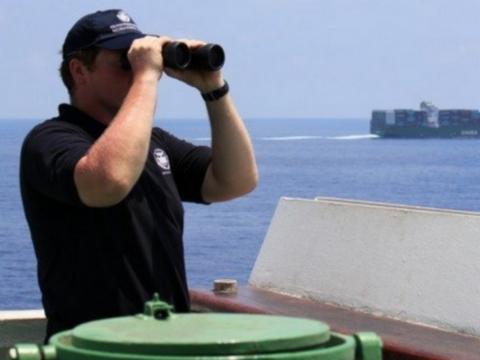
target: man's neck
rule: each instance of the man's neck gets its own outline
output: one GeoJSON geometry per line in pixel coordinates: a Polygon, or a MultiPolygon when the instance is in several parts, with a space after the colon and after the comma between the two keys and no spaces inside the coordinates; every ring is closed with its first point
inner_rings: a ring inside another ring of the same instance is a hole
{"type": "Polygon", "coordinates": [[[88,115],[92,118],[101,123],[107,126],[111,123],[115,115],[106,109],[98,105],[89,104],[88,102],[84,101],[80,101],[77,99],[72,99],[70,104],[88,115]]]}

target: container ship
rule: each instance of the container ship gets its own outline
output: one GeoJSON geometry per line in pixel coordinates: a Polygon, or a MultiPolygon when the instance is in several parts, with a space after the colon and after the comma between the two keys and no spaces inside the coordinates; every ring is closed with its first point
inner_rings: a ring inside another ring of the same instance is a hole
{"type": "Polygon", "coordinates": [[[480,114],[479,110],[458,109],[440,110],[430,102],[424,101],[420,105],[420,110],[406,109],[384,110],[373,110],[370,123],[370,132],[381,137],[392,138],[480,138],[480,114]]]}

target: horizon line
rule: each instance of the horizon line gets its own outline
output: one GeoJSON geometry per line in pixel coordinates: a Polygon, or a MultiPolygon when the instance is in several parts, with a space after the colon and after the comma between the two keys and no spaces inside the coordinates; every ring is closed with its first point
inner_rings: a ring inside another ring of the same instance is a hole
{"type": "MultiPolygon", "coordinates": [[[[253,120],[265,121],[274,120],[312,120],[370,120],[369,118],[363,117],[349,117],[333,116],[329,116],[313,117],[309,116],[307,117],[243,117],[242,119],[246,121],[253,120]]],[[[154,118],[154,121],[187,121],[192,120],[197,121],[208,120],[208,117],[184,117],[180,118],[154,118]]],[[[18,117],[14,118],[0,117],[0,121],[46,121],[55,117],[43,118],[22,118],[18,117]]]]}

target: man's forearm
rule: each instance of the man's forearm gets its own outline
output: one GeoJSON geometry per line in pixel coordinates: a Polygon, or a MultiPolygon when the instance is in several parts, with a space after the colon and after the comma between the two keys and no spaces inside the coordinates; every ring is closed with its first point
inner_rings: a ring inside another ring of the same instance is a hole
{"type": "Polygon", "coordinates": [[[211,202],[228,200],[246,194],[254,189],[258,180],[258,173],[252,144],[246,128],[234,105],[232,98],[227,93],[227,95],[215,101],[207,102],[207,108],[211,124],[212,140],[212,161],[206,175],[202,190],[202,194],[205,200],[211,202]]]}
{"type": "Polygon", "coordinates": [[[82,201],[88,205],[95,206],[109,206],[119,202],[126,196],[138,179],[145,165],[155,108],[157,79],[137,79],[132,85],[119,111],[100,138],[93,145],[86,156],[81,159],[75,168],[75,181],[82,201]]]}

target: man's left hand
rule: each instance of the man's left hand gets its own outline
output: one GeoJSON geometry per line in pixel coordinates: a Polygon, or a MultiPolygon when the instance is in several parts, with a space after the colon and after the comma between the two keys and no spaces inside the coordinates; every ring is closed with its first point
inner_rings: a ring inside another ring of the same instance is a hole
{"type": "MultiPolygon", "coordinates": [[[[216,71],[200,70],[192,70],[188,69],[182,70],[174,69],[167,67],[163,71],[169,76],[184,82],[187,84],[196,88],[202,93],[207,93],[217,89],[223,86],[224,82],[222,74],[220,70],[216,71]]],[[[203,41],[187,39],[179,39],[178,41],[183,42],[192,50],[207,45],[203,41]]]]}

